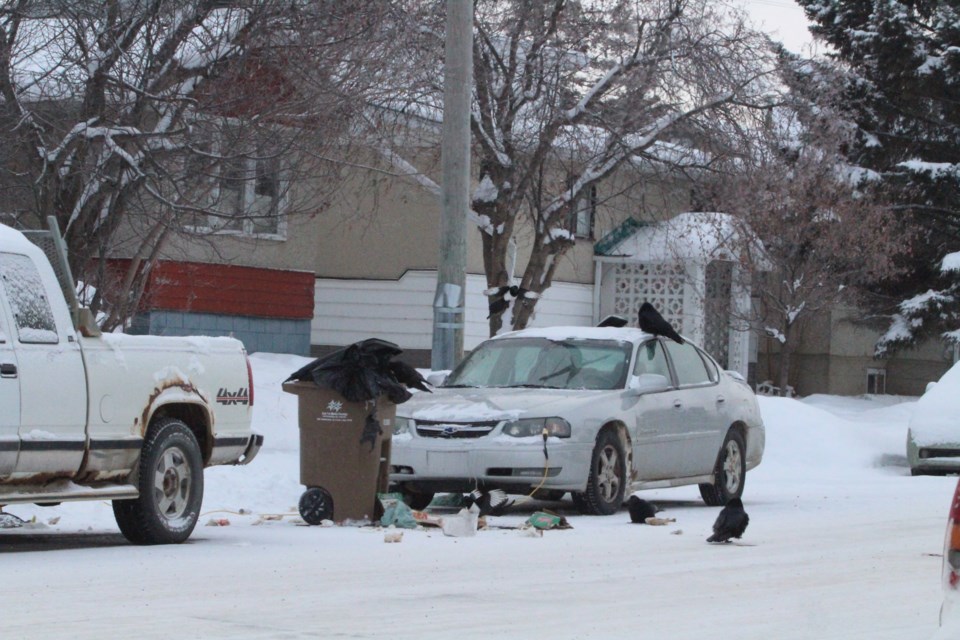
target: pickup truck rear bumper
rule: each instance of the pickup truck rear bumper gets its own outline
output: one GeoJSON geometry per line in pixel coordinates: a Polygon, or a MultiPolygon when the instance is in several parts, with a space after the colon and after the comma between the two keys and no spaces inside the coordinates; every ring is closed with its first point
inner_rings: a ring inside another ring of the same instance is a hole
{"type": "Polygon", "coordinates": [[[252,433],[248,444],[241,457],[237,460],[236,464],[241,465],[247,464],[255,458],[263,444],[264,440],[264,436],[262,434],[252,433]]]}

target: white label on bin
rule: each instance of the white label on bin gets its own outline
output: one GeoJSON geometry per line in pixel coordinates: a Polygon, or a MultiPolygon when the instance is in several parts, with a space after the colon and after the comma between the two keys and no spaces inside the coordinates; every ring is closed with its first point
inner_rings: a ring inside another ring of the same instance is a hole
{"type": "Polygon", "coordinates": [[[350,420],[348,414],[341,411],[344,404],[336,400],[331,400],[327,405],[326,410],[321,412],[320,416],[316,419],[319,421],[349,422],[350,420]]]}

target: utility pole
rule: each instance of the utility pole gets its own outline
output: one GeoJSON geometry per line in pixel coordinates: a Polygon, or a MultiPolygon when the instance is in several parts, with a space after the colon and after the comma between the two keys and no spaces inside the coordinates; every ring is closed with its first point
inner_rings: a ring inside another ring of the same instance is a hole
{"type": "Polygon", "coordinates": [[[442,165],[442,206],[440,223],[438,276],[434,307],[434,318],[431,368],[435,370],[451,370],[463,357],[464,307],[466,280],[466,220],[469,207],[470,171],[470,115],[472,91],[472,46],[473,0],[447,0],[444,78],[444,94],[441,157],[442,165]]]}

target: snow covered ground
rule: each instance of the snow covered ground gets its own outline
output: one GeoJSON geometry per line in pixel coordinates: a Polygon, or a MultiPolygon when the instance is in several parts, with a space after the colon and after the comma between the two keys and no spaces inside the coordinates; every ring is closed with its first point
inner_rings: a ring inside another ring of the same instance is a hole
{"type": "Polygon", "coordinates": [[[538,507],[562,512],[574,528],[531,537],[514,530],[488,529],[471,538],[444,537],[438,530],[406,530],[399,544],[384,544],[384,531],[370,527],[307,527],[296,524],[296,504],[300,494],[296,398],[280,391],[279,382],[308,360],[286,355],[254,354],[256,382],[255,428],[266,435],[265,448],[249,467],[208,469],[202,521],[186,545],[142,548],[128,545],[118,533],[108,503],[67,504],[57,507],[10,506],[7,511],[38,522],[33,527],[0,531],[0,638],[552,638],[667,637],[674,640],[720,637],[772,640],[925,640],[935,633],[940,602],[940,558],[948,508],[956,477],[910,477],[904,462],[905,431],[916,399],[814,396],[803,399],[760,398],[767,431],[767,451],[762,465],[748,474],[744,502],[751,521],[741,544],[710,545],[705,542],[718,511],[701,503],[696,487],[644,492],[641,497],[658,502],[676,523],[661,527],[631,525],[626,511],[611,517],[580,517],[569,502],[526,502],[490,524],[519,525],[538,507]],[[204,526],[211,519],[229,519],[229,526],[204,526]],[[283,514],[280,520],[261,521],[264,514],[283,514]]]}

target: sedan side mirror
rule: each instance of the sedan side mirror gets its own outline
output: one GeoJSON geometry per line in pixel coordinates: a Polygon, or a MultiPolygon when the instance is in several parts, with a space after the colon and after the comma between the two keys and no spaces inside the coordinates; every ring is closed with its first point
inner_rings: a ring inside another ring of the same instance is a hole
{"type": "Polygon", "coordinates": [[[669,381],[665,376],[659,374],[645,373],[638,376],[631,376],[628,388],[638,395],[665,391],[671,388],[669,381]]]}

